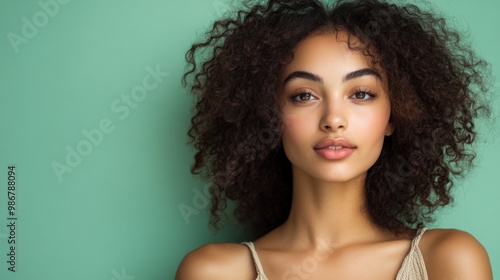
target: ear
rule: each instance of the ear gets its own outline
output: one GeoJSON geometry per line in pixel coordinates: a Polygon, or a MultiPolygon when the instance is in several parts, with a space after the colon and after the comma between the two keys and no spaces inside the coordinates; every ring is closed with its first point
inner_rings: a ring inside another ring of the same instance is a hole
{"type": "Polygon", "coordinates": [[[390,121],[387,125],[385,132],[385,136],[390,136],[392,135],[394,131],[394,127],[390,121]]]}

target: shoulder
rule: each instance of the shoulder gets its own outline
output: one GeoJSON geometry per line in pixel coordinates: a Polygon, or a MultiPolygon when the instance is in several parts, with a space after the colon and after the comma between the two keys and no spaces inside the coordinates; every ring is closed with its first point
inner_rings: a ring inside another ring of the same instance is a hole
{"type": "Polygon", "coordinates": [[[485,249],[477,239],[470,234],[464,231],[453,229],[433,229],[425,232],[422,238],[419,246],[423,255],[429,279],[492,279],[492,271],[488,255],[485,249]]]}
{"type": "Polygon", "coordinates": [[[204,279],[210,280],[211,279],[223,280],[228,279],[255,279],[255,272],[253,263],[250,252],[247,246],[235,243],[212,243],[200,247],[187,254],[183,259],[180,264],[176,274],[176,280],[183,280],[187,279],[191,280],[204,279]]]}

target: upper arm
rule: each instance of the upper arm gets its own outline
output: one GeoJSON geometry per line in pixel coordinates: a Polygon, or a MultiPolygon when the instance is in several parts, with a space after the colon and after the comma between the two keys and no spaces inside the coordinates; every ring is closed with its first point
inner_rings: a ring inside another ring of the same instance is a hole
{"type": "Polygon", "coordinates": [[[242,245],[234,244],[207,244],[187,254],[181,262],[178,268],[175,279],[178,280],[216,280],[235,279],[235,275],[239,279],[246,279],[248,275],[252,275],[251,267],[248,267],[248,252],[242,245]]]}
{"type": "Polygon", "coordinates": [[[216,279],[214,276],[215,263],[213,263],[209,257],[212,253],[213,249],[209,245],[205,245],[189,253],[184,257],[179,266],[176,275],[175,280],[186,280],[190,279],[194,280],[201,279],[216,279]]]}
{"type": "Polygon", "coordinates": [[[430,280],[435,279],[464,279],[489,280],[493,279],[491,266],[488,255],[484,247],[480,244],[478,240],[468,233],[457,230],[436,230],[427,246],[426,253],[424,256],[428,274],[430,280]]]}

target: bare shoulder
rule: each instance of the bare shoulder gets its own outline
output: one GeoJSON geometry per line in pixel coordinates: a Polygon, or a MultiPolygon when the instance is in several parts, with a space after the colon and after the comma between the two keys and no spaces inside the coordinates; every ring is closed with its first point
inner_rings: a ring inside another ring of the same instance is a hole
{"type": "Polygon", "coordinates": [[[183,259],[180,264],[176,274],[176,280],[190,280],[205,279],[207,280],[214,279],[220,280],[231,279],[255,279],[256,276],[253,263],[249,249],[245,245],[233,243],[211,243],[200,247],[188,253],[183,259]]]}
{"type": "Polygon", "coordinates": [[[430,279],[492,279],[492,270],[488,255],[485,249],[479,241],[472,235],[464,231],[453,229],[433,229],[427,231],[423,236],[419,245],[425,262],[428,275],[430,279]]]}

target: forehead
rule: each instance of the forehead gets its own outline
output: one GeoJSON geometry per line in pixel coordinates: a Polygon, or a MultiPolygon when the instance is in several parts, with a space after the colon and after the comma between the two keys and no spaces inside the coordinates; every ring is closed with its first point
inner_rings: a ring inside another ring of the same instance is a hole
{"type": "MultiPolygon", "coordinates": [[[[284,69],[283,77],[294,71],[309,71],[321,74],[327,73],[333,76],[340,75],[364,68],[374,68],[383,72],[372,64],[371,58],[363,54],[362,50],[353,50],[349,48],[348,41],[348,37],[347,33],[342,31],[336,32],[330,32],[311,35],[299,43],[294,50],[294,58],[284,69]]],[[[355,37],[351,37],[351,46],[362,46],[355,37]]]]}

